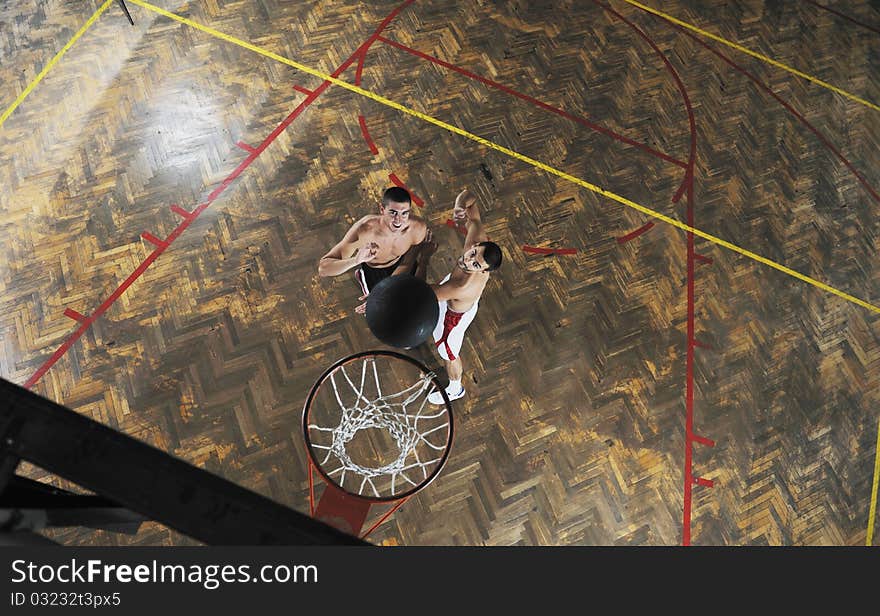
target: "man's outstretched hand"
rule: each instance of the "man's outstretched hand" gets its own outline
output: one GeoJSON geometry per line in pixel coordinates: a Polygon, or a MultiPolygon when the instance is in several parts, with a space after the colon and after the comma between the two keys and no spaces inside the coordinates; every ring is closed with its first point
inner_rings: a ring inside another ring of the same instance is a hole
{"type": "Polygon", "coordinates": [[[457,222],[463,222],[467,220],[467,208],[474,204],[476,200],[475,196],[473,195],[465,187],[458,195],[455,200],[453,211],[453,219],[457,222]]]}

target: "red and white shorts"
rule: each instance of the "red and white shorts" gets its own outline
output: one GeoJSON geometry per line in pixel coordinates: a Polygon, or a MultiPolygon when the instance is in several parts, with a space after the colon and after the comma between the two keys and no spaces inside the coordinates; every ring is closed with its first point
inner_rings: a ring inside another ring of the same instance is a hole
{"type": "MultiPolygon", "coordinates": [[[[465,331],[473,320],[477,312],[479,302],[477,301],[467,312],[461,313],[450,310],[447,301],[443,300],[438,302],[440,307],[438,321],[433,332],[433,336],[438,352],[443,359],[451,361],[457,359],[463,342],[465,331]]],[[[447,276],[441,283],[445,282],[450,278],[447,276]]]]}

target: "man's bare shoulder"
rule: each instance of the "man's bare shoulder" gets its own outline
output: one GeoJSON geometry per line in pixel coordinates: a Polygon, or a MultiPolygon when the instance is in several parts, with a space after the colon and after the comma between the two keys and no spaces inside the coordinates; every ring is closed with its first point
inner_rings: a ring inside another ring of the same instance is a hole
{"type": "Polygon", "coordinates": [[[427,225],[426,221],[421,216],[411,215],[409,219],[410,225],[416,228],[425,229],[427,225]]]}
{"type": "Polygon", "coordinates": [[[352,228],[360,232],[372,232],[376,230],[381,218],[379,215],[371,214],[363,217],[354,223],[353,222],[352,228]]]}
{"type": "Polygon", "coordinates": [[[411,216],[409,220],[409,227],[408,232],[411,237],[413,237],[419,241],[421,241],[427,230],[427,224],[425,220],[415,216],[411,216]]]}

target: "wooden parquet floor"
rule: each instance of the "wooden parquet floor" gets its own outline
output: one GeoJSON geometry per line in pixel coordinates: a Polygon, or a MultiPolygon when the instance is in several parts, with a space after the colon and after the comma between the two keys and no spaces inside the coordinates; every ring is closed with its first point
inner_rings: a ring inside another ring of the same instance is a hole
{"type": "MultiPolygon", "coordinates": [[[[371,541],[389,545],[865,545],[880,409],[880,324],[878,314],[719,246],[651,218],[575,184],[333,85],[276,132],[321,80],[130,3],[134,28],[113,4],[0,126],[0,374],[90,417],[296,509],[308,511],[307,459],[300,431],[302,405],[313,382],[336,358],[380,346],[353,310],[359,292],[350,276],[319,280],[316,263],[356,218],[373,211],[392,174],[414,192],[441,245],[428,278],[444,276],[461,245],[461,235],[445,225],[456,192],[467,185],[477,194],[490,237],[504,247],[506,262],[489,285],[463,347],[468,395],[456,403],[456,440],[444,473],[371,534],[371,541]],[[546,256],[522,247],[575,250],[546,256]]],[[[879,304],[880,112],[713,41],[692,36],[622,0],[557,2],[468,0],[352,2],[180,2],[156,0],[158,6],[326,73],[337,71],[398,7],[362,60],[350,63],[341,78],[670,216],[875,305],[879,304]]],[[[670,0],[662,11],[880,104],[880,6],[863,1],[711,3],[670,0]]],[[[0,111],[7,108],[101,3],[25,0],[0,5],[0,111]]],[[[82,529],[51,530],[53,539],[68,544],[186,544],[191,542],[156,523],[132,537],[82,529]]],[[[411,354],[442,371],[427,345],[411,354]]],[[[31,466],[28,475],[72,487],[31,466]]]]}

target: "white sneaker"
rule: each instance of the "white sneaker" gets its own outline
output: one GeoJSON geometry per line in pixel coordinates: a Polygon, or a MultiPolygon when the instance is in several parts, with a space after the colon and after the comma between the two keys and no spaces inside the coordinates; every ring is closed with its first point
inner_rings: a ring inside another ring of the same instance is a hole
{"type": "MultiPolygon", "coordinates": [[[[465,395],[465,390],[463,384],[458,392],[451,392],[449,385],[445,390],[450,401],[458,399],[465,395]]],[[[431,404],[438,405],[443,405],[444,401],[441,392],[437,391],[428,396],[428,400],[431,404]]]]}

